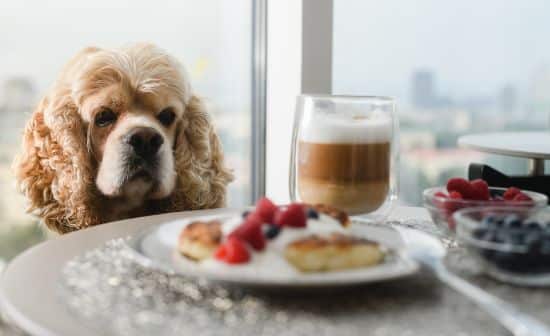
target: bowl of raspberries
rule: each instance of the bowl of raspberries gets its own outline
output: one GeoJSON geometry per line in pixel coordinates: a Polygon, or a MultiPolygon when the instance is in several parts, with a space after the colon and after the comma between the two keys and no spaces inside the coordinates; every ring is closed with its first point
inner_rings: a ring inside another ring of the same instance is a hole
{"type": "Polygon", "coordinates": [[[445,187],[437,187],[426,189],[423,193],[423,198],[424,206],[429,212],[435,224],[443,228],[450,233],[454,233],[456,225],[453,215],[457,210],[475,207],[492,207],[496,206],[511,207],[520,207],[538,210],[547,206],[548,199],[545,195],[538,193],[519,189],[515,187],[502,188],[488,186],[487,182],[481,179],[469,181],[462,178],[450,178],[445,187]]]}
{"type": "Polygon", "coordinates": [[[470,251],[470,255],[477,259],[485,273],[498,280],[518,285],[539,286],[550,286],[550,211],[546,209],[538,211],[532,208],[520,207],[499,206],[497,207],[475,208],[464,209],[454,213],[453,217],[457,225],[456,233],[459,241],[470,251]]]}

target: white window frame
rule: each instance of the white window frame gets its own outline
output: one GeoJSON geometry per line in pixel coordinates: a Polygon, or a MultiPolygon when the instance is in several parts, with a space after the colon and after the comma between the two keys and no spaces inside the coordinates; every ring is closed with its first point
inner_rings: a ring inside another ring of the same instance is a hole
{"type": "MultiPolygon", "coordinates": [[[[291,138],[294,116],[296,97],[305,93],[317,93],[330,94],[332,90],[333,0],[267,0],[267,66],[265,132],[265,194],[278,203],[285,203],[289,201],[289,166],[291,138]]],[[[253,188],[259,192],[254,194],[253,200],[264,193],[259,191],[264,188],[261,183],[253,188]]],[[[260,157],[254,157],[255,162],[260,157]]]]}

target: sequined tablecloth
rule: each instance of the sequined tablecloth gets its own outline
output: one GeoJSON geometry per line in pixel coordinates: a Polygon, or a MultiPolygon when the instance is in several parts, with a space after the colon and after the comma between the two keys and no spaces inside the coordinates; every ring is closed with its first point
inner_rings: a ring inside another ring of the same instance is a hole
{"type": "MultiPolygon", "coordinates": [[[[70,312],[88,326],[108,335],[373,335],[377,336],[418,335],[498,335],[507,333],[486,314],[465,298],[442,285],[428,274],[422,273],[405,279],[336,291],[319,291],[308,294],[251,292],[220,287],[176,276],[170,276],[138,267],[128,257],[124,240],[114,240],[71,261],[64,267],[59,296],[66,302],[70,312]]],[[[452,247],[446,262],[453,271],[500,297],[513,303],[542,320],[550,322],[550,291],[543,289],[514,288],[483,277],[472,259],[460,248],[452,247]]],[[[446,240],[430,221],[401,221],[400,225],[419,228],[446,240]]]]}

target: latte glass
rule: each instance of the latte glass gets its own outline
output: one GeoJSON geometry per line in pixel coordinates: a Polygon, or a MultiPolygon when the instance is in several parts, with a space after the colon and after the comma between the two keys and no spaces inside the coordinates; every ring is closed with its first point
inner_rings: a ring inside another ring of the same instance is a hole
{"type": "Polygon", "coordinates": [[[301,95],[297,99],[297,107],[295,117],[291,155],[290,178],[290,190],[291,200],[313,204],[322,203],[342,209],[362,220],[370,222],[379,222],[385,219],[390,212],[397,198],[398,190],[397,172],[398,160],[398,123],[395,114],[395,106],[393,98],[364,96],[301,95]]]}

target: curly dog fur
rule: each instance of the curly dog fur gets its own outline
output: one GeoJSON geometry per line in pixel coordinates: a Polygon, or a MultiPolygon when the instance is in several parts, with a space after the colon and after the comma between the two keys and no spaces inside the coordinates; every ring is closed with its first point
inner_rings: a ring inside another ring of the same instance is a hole
{"type": "Polygon", "coordinates": [[[74,57],[64,69],[48,95],[41,100],[25,128],[21,153],[13,164],[19,188],[29,201],[28,211],[38,215],[50,229],[64,233],[119,219],[166,212],[220,207],[224,205],[227,184],[232,180],[232,174],[224,165],[224,158],[221,145],[204,104],[191,90],[187,76],[178,63],[163,51],[149,44],[140,44],[117,50],[107,50],[95,48],[86,48],[74,57]],[[84,107],[90,97],[97,95],[113,85],[119,85],[132,97],[140,93],[176,97],[182,108],[172,131],[173,144],[171,148],[175,180],[168,196],[160,198],[145,198],[137,204],[126,206],[127,199],[107,195],[98,188],[97,180],[102,158],[96,155],[90,145],[90,116],[86,116],[84,107]]]}

